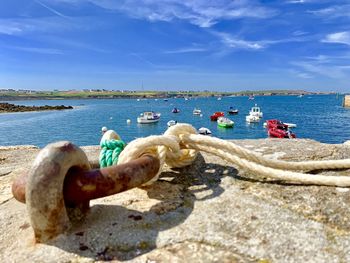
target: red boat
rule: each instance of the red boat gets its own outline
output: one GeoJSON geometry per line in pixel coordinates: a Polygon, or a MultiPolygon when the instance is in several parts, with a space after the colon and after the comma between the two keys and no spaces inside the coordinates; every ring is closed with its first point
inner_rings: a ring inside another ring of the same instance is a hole
{"type": "Polygon", "coordinates": [[[266,122],[266,126],[268,130],[268,134],[270,137],[283,138],[296,138],[296,136],[294,133],[289,130],[288,125],[287,125],[282,122],[278,120],[267,120],[266,122]]]}
{"type": "Polygon", "coordinates": [[[210,116],[211,121],[218,121],[216,120],[220,117],[224,117],[224,112],[215,112],[214,114],[210,116]]]}

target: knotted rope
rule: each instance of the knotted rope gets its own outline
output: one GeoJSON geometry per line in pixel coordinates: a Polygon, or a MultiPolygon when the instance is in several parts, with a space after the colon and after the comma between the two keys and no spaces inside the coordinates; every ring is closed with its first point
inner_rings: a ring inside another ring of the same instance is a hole
{"type": "Polygon", "coordinates": [[[101,152],[100,150],[99,161],[100,167],[102,168],[113,165],[118,163],[118,159],[120,154],[125,147],[126,144],[121,140],[119,136],[115,131],[111,130],[110,130],[105,133],[100,142],[101,152]]]}
{"type": "Polygon", "coordinates": [[[350,186],[350,177],[346,176],[335,176],[317,175],[292,171],[297,170],[306,171],[324,169],[343,169],[350,168],[350,159],[319,161],[313,161],[291,162],[279,160],[272,160],[252,151],[239,146],[234,143],[216,138],[198,135],[195,128],[188,124],[178,124],[170,127],[163,135],[136,139],[127,145],[120,155],[118,164],[125,163],[137,158],[146,153],[156,156],[160,161],[160,168],[157,175],[150,181],[146,184],[152,183],[157,180],[162,169],[165,164],[171,167],[181,167],[189,165],[193,162],[197,155],[198,151],[202,151],[216,155],[244,169],[261,176],[307,184],[311,184],[335,186],[350,186]]]}

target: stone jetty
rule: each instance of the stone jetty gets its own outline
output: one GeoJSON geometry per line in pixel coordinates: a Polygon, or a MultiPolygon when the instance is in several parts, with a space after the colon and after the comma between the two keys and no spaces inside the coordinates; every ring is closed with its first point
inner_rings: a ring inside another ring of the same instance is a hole
{"type": "MultiPolygon", "coordinates": [[[[162,172],[159,180],[152,185],[92,201],[90,210],[83,221],[75,226],[66,234],[60,236],[46,244],[34,244],[33,235],[25,205],[14,200],[11,193],[11,181],[31,165],[39,149],[33,146],[0,147],[0,262],[100,262],[112,260],[126,262],[285,262],[350,262],[349,246],[350,242],[350,188],[344,188],[297,184],[266,178],[244,171],[225,161],[209,154],[201,153],[192,165],[181,169],[167,169],[162,172]]],[[[255,151],[268,158],[296,161],[350,158],[350,144],[324,144],[311,140],[300,139],[292,140],[268,139],[233,141],[242,146],[255,151]]],[[[91,162],[97,163],[99,150],[99,146],[82,147],[91,162]]],[[[350,169],[331,171],[313,171],[312,174],[340,175],[350,176],[350,169]]]]}
{"type": "Polygon", "coordinates": [[[350,95],[345,95],[344,97],[343,106],[345,107],[349,107],[350,109],[350,95]]]}
{"type": "Polygon", "coordinates": [[[7,103],[0,103],[0,113],[18,112],[37,111],[57,110],[61,110],[72,109],[74,108],[71,106],[66,106],[62,105],[56,106],[51,106],[47,105],[41,106],[30,106],[18,105],[7,103]]]}

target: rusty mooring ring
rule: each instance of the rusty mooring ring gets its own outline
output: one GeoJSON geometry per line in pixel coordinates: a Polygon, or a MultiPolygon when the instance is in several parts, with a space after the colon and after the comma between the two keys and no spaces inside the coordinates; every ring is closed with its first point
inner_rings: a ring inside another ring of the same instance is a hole
{"type": "Polygon", "coordinates": [[[12,186],[12,191],[15,198],[22,202],[26,201],[31,224],[33,228],[36,241],[40,242],[44,242],[55,237],[60,234],[65,232],[71,225],[66,206],[78,208],[84,212],[89,206],[89,201],[93,199],[118,193],[135,187],[140,186],[155,176],[159,169],[160,164],[159,159],[153,156],[145,155],[135,160],[121,165],[117,165],[101,169],[90,170],[90,166],[85,153],[71,142],[63,141],[48,145],[39,152],[28,175],[25,174],[14,182],[12,186]]]}

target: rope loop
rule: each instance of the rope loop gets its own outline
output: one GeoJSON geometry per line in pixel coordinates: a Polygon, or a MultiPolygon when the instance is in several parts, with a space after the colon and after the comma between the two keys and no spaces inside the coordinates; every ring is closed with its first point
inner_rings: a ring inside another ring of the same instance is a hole
{"type": "Polygon", "coordinates": [[[99,161],[101,169],[102,168],[107,167],[118,163],[118,158],[120,154],[125,147],[125,143],[120,140],[112,139],[110,140],[103,140],[100,142],[101,150],[99,157],[99,161]]]}
{"type": "Polygon", "coordinates": [[[292,171],[295,170],[302,171],[322,169],[345,169],[350,168],[350,159],[319,161],[313,161],[291,162],[279,160],[273,160],[265,157],[260,154],[235,144],[235,143],[217,138],[199,135],[194,127],[188,124],[178,123],[172,126],[162,135],[136,139],[127,145],[124,150],[120,153],[118,164],[125,163],[140,157],[145,154],[152,155],[160,160],[160,167],[156,176],[146,184],[150,184],[157,180],[165,164],[170,167],[181,167],[189,165],[194,161],[199,151],[203,151],[220,157],[240,167],[257,175],[283,180],[308,184],[336,186],[346,187],[350,186],[350,176],[335,176],[317,175],[292,171]]]}

